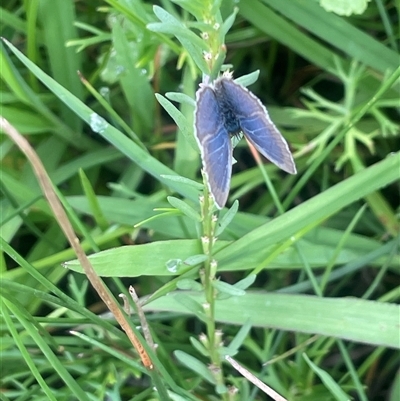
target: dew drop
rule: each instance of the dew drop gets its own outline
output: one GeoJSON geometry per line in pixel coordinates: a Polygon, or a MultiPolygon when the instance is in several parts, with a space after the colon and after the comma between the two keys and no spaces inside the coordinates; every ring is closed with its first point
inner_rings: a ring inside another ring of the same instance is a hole
{"type": "Polygon", "coordinates": [[[121,75],[125,70],[124,66],[119,65],[118,64],[115,68],[116,75],[121,75]]]}
{"type": "Polygon", "coordinates": [[[108,124],[105,119],[104,119],[97,114],[96,113],[92,113],[90,116],[90,123],[89,123],[92,130],[97,133],[102,133],[108,126],[108,124]]]}
{"type": "Polygon", "coordinates": [[[166,267],[169,272],[173,273],[177,273],[179,269],[182,264],[182,260],[180,259],[171,259],[166,262],[166,267]]]}
{"type": "Polygon", "coordinates": [[[99,89],[99,93],[100,93],[102,97],[108,97],[110,93],[110,89],[107,87],[102,87],[99,89]]]}

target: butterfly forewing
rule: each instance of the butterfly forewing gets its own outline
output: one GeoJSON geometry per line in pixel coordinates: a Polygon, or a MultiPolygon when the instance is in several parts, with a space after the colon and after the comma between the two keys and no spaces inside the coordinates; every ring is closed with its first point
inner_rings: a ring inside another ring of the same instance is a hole
{"type": "Polygon", "coordinates": [[[224,125],[224,119],[219,109],[219,105],[213,89],[209,86],[204,85],[200,88],[196,95],[195,128],[197,140],[201,151],[203,165],[207,178],[210,192],[218,208],[223,208],[227,200],[232,169],[232,149],[229,134],[224,125]]]}
{"type": "Polygon", "coordinates": [[[241,85],[226,77],[221,77],[215,84],[216,90],[223,91],[225,97],[230,100],[231,107],[237,118],[243,133],[246,137],[256,148],[260,153],[283,170],[294,175],[296,170],[292,155],[286,141],[271,120],[266,109],[258,98],[247,89],[241,85]]]}

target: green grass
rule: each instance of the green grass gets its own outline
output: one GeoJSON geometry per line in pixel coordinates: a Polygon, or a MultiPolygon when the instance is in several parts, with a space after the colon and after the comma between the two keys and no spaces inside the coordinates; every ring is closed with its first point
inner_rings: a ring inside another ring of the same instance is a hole
{"type": "Polygon", "coordinates": [[[1,53],[1,114],[32,144],[49,175],[74,230],[93,267],[113,296],[96,294],[65,234],[66,218],[54,215],[29,162],[7,135],[1,134],[1,260],[1,353],[0,398],[6,400],[209,400],[240,401],[268,399],[261,384],[254,385],[255,377],[288,400],[398,400],[400,389],[398,370],[400,281],[399,226],[400,159],[399,120],[399,1],[387,0],[348,2],[349,9],[325,10],[339,5],[336,1],[268,0],[165,0],[158,2],[114,0],[88,2],[7,0],[0,6],[1,53]],[[266,161],[256,163],[242,140],[234,151],[236,161],[227,208],[215,211],[200,173],[201,162],[193,130],[195,93],[204,74],[215,78],[226,63],[260,97],[290,145],[299,172],[295,177],[283,173],[266,161]],[[138,313],[127,316],[128,306],[138,312],[128,290],[132,284],[143,302],[138,313]],[[113,318],[102,300],[115,308],[119,294],[125,294],[125,309],[113,309],[118,321],[113,318]],[[132,343],[132,335],[144,346],[139,356],[132,343]],[[231,357],[242,366],[242,376],[228,362],[231,357]],[[154,351],[148,338],[149,332],[158,346],[154,351]],[[138,319],[142,309],[148,323],[138,319]]]}

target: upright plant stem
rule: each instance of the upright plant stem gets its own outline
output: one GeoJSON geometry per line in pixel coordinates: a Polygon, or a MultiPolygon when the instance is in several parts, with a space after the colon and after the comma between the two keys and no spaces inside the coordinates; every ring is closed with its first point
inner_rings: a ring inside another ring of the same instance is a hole
{"type": "Polygon", "coordinates": [[[216,239],[215,234],[216,217],[213,213],[213,202],[209,195],[206,182],[205,181],[204,199],[202,203],[202,244],[204,253],[207,255],[207,260],[205,261],[204,268],[200,275],[204,288],[206,301],[204,307],[207,318],[207,323],[206,321],[208,347],[211,363],[210,369],[215,379],[217,388],[222,395],[222,400],[228,400],[226,392],[225,380],[223,375],[221,358],[218,352],[220,335],[216,329],[215,320],[215,299],[216,293],[213,285],[216,275],[217,264],[213,257],[213,246],[216,239]]]}

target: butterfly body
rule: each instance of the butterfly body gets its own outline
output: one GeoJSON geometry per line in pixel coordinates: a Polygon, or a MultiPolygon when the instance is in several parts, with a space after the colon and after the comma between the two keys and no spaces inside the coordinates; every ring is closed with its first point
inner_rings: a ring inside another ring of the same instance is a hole
{"type": "Polygon", "coordinates": [[[210,192],[218,208],[223,208],[228,198],[232,167],[232,146],[230,137],[242,132],[248,141],[253,144],[260,153],[279,167],[288,173],[295,174],[296,170],[291,153],[285,140],[271,120],[266,109],[258,98],[247,89],[233,80],[230,75],[223,75],[211,85],[202,84],[196,95],[195,125],[196,137],[202,154],[203,169],[206,174],[210,192]]]}
{"type": "Polygon", "coordinates": [[[217,104],[219,108],[219,112],[222,114],[223,122],[225,128],[231,137],[238,134],[242,131],[241,130],[239,119],[234,111],[234,107],[230,101],[225,95],[224,89],[220,81],[217,81],[214,90],[215,95],[217,100],[217,104]]]}

